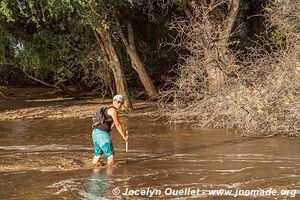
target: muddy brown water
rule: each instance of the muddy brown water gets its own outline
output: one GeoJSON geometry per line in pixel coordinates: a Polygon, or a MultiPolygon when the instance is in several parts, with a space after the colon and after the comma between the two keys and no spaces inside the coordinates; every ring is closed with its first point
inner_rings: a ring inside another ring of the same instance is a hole
{"type": "Polygon", "coordinates": [[[300,199],[300,140],[288,138],[259,138],[241,137],[232,132],[219,129],[202,129],[183,125],[177,126],[171,126],[162,120],[155,120],[148,117],[137,117],[133,118],[121,118],[125,126],[129,128],[129,152],[125,154],[125,145],[120,136],[114,128],[112,135],[116,153],[117,166],[113,168],[93,168],[90,164],[93,153],[93,149],[91,140],[90,119],[71,120],[4,121],[0,123],[0,199],[147,199],[151,197],[155,199],[300,199]],[[261,193],[250,193],[255,191],[261,193]],[[215,190],[220,193],[213,193],[215,190]]]}

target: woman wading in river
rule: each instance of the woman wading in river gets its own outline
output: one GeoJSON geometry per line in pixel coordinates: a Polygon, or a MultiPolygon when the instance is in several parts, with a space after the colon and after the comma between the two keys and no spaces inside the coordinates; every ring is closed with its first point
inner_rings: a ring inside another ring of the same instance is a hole
{"type": "Polygon", "coordinates": [[[114,163],[114,150],[110,133],[112,125],[114,124],[119,132],[126,142],[128,141],[128,136],[124,130],[122,124],[120,123],[117,110],[123,108],[124,101],[124,97],[121,95],[117,95],[113,97],[113,99],[112,104],[108,107],[104,108],[101,114],[103,118],[103,121],[98,123],[93,124],[93,128],[92,137],[94,145],[94,154],[93,163],[96,167],[97,166],[99,162],[101,157],[104,156],[107,158],[107,165],[113,165],[114,163]]]}

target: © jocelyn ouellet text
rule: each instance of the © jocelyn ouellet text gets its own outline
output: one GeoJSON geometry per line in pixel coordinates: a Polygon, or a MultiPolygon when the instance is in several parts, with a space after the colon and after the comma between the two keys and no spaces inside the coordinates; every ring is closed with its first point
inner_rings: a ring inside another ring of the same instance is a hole
{"type": "Polygon", "coordinates": [[[187,188],[177,189],[168,187],[163,189],[149,188],[136,189],[124,188],[120,189],[119,187],[112,189],[112,194],[116,196],[118,195],[125,196],[142,196],[146,197],[163,196],[228,196],[237,197],[241,196],[258,197],[256,196],[265,197],[278,196],[295,197],[297,194],[297,190],[278,190],[270,188],[262,190],[263,189],[238,189],[238,188],[234,190],[230,189],[217,189],[203,190],[196,188],[187,188]]]}

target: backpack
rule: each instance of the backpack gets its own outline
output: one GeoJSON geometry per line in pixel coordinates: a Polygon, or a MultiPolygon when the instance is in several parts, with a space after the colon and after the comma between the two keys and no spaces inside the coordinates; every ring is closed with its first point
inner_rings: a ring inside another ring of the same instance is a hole
{"type": "Polygon", "coordinates": [[[98,126],[99,124],[103,124],[106,120],[105,113],[107,109],[106,107],[104,107],[100,108],[97,112],[95,112],[92,119],[93,121],[93,128],[98,126]]]}

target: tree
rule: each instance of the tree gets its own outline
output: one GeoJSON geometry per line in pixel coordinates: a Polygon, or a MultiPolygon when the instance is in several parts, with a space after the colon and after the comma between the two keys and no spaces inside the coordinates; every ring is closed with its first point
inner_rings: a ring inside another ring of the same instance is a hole
{"type": "Polygon", "coordinates": [[[108,24],[111,22],[106,17],[108,12],[108,8],[104,1],[94,1],[80,0],[75,2],[71,2],[67,0],[59,1],[56,0],[44,2],[37,2],[29,0],[21,0],[13,2],[4,1],[0,14],[1,17],[5,19],[7,23],[12,22],[16,22],[16,19],[21,19],[32,24],[35,28],[33,36],[45,29],[47,30],[55,28],[57,29],[52,37],[50,31],[50,38],[55,38],[49,41],[44,36],[44,42],[38,42],[30,41],[24,48],[22,54],[21,65],[28,76],[33,79],[48,86],[56,87],[60,86],[64,91],[68,91],[64,84],[64,81],[70,80],[72,75],[70,69],[75,65],[85,66],[78,59],[82,50],[79,53],[76,48],[83,48],[81,47],[72,45],[70,40],[63,40],[68,38],[65,29],[70,29],[72,33],[72,27],[65,23],[73,19],[77,19],[77,15],[81,23],[76,22],[84,27],[87,25],[101,38],[98,48],[100,53],[106,53],[110,64],[109,67],[111,68],[114,75],[117,92],[123,94],[128,100],[128,107],[132,110],[132,106],[126,83],[122,64],[112,38],[112,34],[108,24]],[[59,80],[55,84],[50,84],[35,76],[39,73],[32,75],[28,73],[29,69],[38,72],[45,69],[50,70],[59,80]],[[49,50],[47,44],[51,47],[49,50]],[[62,45],[68,45],[63,47],[62,45]],[[46,53],[53,52],[50,54],[46,53]]]}
{"type": "Polygon", "coordinates": [[[113,13],[111,13],[111,8],[109,3],[105,1],[98,1],[100,2],[92,1],[81,1],[77,4],[74,4],[78,15],[95,31],[95,34],[100,36],[101,42],[99,39],[99,47],[103,48],[107,54],[110,65],[109,65],[113,73],[114,79],[116,85],[117,93],[124,95],[127,100],[127,104],[126,107],[131,111],[133,108],[128,90],[123,67],[118,50],[117,50],[112,37],[112,31],[111,27],[112,21],[108,16],[113,13]]]}
{"type": "Polygon", "coordinates": [[[127,52],[130,57],[132,65],[132,66],[137,73],[145,89],[148,96],[153,97],[157,94],[156,89],[147,71],[138,54],[134,39],[134,33],[132,27],[131,21],[127,21],[127,39],[125,36],[122,31],[119,34],[123,42],[127,52]]]}
{"type": "Polygon", "coordinates": [[[127,100],[127,107],[131,110],[133,109],[129,94],[122,64],[121,64],[119,56],[114,46],[112,39],[111,34],[107,29],[104,29],[98,32],[101,38],[109,58],[111,70],[113,71],[114,78],[117,89],[118,94],[123,94],[127,100]]]}
{"type": "Polygon", "coordinates": [[[231,40],[231,36],[234,29],[240,6],[240,0],[212,0],[214,1],[202,0],[185,1],[179,0],[171,0],[162,3],[158,1],[151,1],[149,7],[155,7],[155,2],[162,11],[167,10],[177,11],[179,17],[175,18],[169,25],[170,30],[176,31],[177,35],[174,38],[173,48],[182,50],[183,49],[187,50],[189,56],[183,55],[183,60],[186,62],[182,68],[182,70],[186,70],[188,74],[195,78],[195,82],[191,79],[186,81],[188,82],[188,88],[183,87],[186,77],[181,77],[184,79],[177,81],[179,86],[187,92],[192,88],[196,88],[200,91],[204,91],[212,93],[216,92],[224,82],[232,70],[232,65],[234,62],[234,58],[228,53],[231,40]],[[189,58],[197,58],[199,60],[189,60],[189,58]],[[199,85],[195,83],[199,81],[199,85]]]}

